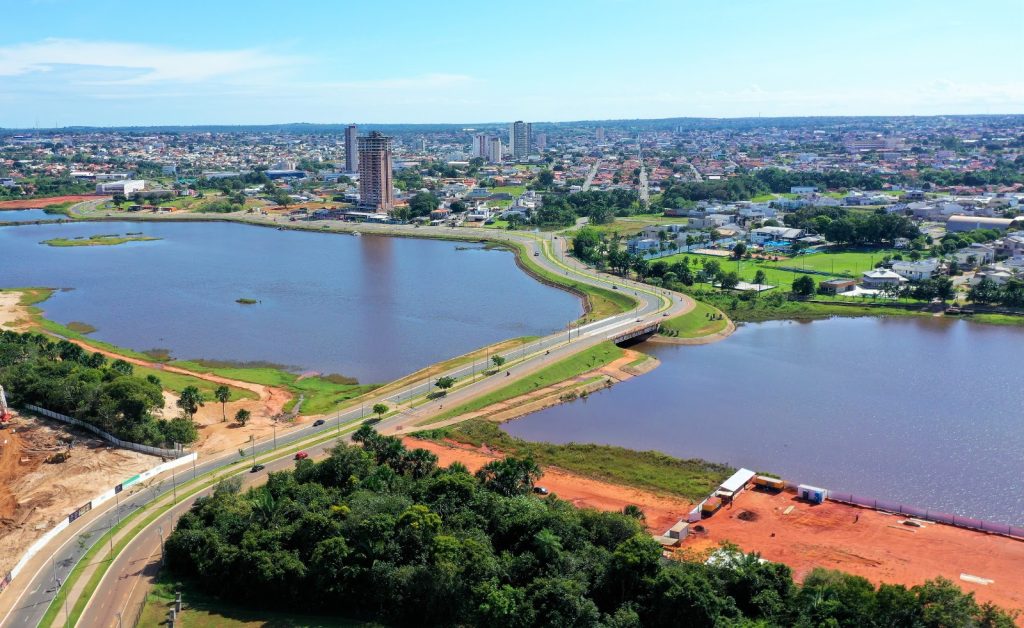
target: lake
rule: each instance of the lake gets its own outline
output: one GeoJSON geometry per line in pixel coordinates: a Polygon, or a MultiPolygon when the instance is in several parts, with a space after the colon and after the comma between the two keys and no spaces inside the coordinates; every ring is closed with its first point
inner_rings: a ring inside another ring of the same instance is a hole
{"type": "Polygon", "coordinates": [[[1006,523],[1024,524],[1024,329],[935,319],[855,318],[802,323],[776,322],[742,325],[734,335],[716,344],[700,346],[642,345],[638,348],[659,358],[663,364],[653,371],[577,402],[554,407],[504,425],[508,432],[530,440],[596,442],[638,449],[655,449],[678,457],[697,457],[775,473],[798,482],[1006,523]]]}
{"type": "Polygon", "coordinates": [[[42,220],[55,220],[63,217],[59,214],[48,214],[42,209],[22,209],[18,210],[0,210],[0,222],[32,222],[42,220]]]}
{"type": "Polygon", "coordinates": [[[343,374],[367,383],[390,381],[425,366],[507,338],[555,332],[583,313],[579,298],[536,281],[517,268],[512,253],[468,243],[278,230],[230,223],[105,222],[0,227],[0,287],[42,286],[66,289],[42,304],[47,317],[64,324],[77,320],[98,328],[91,337],[136,350],[169,349],[174,358],[272,362],[303,370],[343,374]],[[139,232],[162,240],[107,246],[58,248],[39,244],[44,239],[139,232]],[[235,303],[238,298],[258,299],[254,306],[235,303]]]}

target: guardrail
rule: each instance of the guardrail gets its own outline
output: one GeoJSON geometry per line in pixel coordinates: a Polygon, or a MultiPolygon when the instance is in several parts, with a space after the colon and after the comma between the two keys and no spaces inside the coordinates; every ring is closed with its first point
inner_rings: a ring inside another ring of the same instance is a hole
{"type": "Polygon", "coordinates": [[[31,411],[56,420],[80,427],[119,447],[166,458],[178,458],[189,454],[180,447],[173,449],[165,449],[122,440],[89,423],[44,408],[29,404],[25,404],[25,408],[31,411]]]}

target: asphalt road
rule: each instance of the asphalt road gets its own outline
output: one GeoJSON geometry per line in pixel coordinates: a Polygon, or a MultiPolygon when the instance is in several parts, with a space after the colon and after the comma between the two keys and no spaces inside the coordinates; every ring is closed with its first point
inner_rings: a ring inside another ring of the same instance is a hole
{"type": "MultiPolygon", "coordinates": [[[[639,325],[682,313],[693,307],[693,302],[687,297],[595,271],[564,255],[565,238],[559,235],[522,233],[470,228],[459,229],[358,224],[359,232],[423,236],[432,233],[465,237],[477,236],[526,244],[536,264],[570,279],[628,294],[639,302],[635,310],[555,333],[504,353],[509,376],[491,376],[453,390],[439,405],[460,403],[515,381],[533,371],[639,325]]],[[[118,517],[123,518],[154,500],[173,495],[178,484],[239,460],[235,454],[198,462],[194,468],[165,475],[124,498],[116,508],[112,501],[83,516],[31,561],[9,589],[0,595],[0,612],[6,612],[0,628],[36,626],[56,594],[55,580],[63,583],[72,569],[118,517]]],[[[277,448],[362,420],[374,403],[383,402],[401,410],[377,425],[381,432],[407,431],[412,423],[441,410],[432,402],[409,408],[402,406],[433,390],[431,379],[339,413],[321,426],[282,427],[275,440],[277,448]]],[[[175,519],[188,507],[183,505],[146,527],[129,547],[125,558],[118,557],[111,572],[120,574],[117,578],[105,578],[88,608],[90,622],[80,621],[81,626],[116,625],[116,601],[126,599],[122,584],[145,574],[131,569],[149,548],[143,538],[151,540],[158,525],[168,534],[175,519]]],[[[443,373],[460,380],[494,367],[483,358],[443,373]]],[[[257,455],[276,448],[273,438],[253,445],[257,455]]],[[[290,455],[267,465],[268,470],[288,467],[290,455]]]]}

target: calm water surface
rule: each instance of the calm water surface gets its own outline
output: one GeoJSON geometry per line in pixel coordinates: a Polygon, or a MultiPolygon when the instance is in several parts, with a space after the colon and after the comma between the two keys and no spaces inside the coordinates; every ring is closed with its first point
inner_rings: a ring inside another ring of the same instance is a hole
{"type": "Polygon", "coordinates": [[[843,491],[1002,522],[1024,524],[1024,330],[956,321],[860,318],[801,323],[774,322],[742,326],[732,337],[716,344],[692,347],[646,344],[639,347],[663,361],[656,370],[580,401],[535,413],[505,426],[512,434],[532,440],[595,442],[640,449],[656,449],[679,457],[698,457],[777,473],[794,480],[843,491]]]}
{"type": "Polygon", "coordinates": [[[51,220],[61,218],[59,214],[48,214],[42,209],[23,209],[19,210],[0,210],[0,222],[29,222],[41,220],[51,220]]]}
{"type": "Polygon", "coordinates": [[[92,337],[137,350],[168,348],[174,357],[274,362],[302,369],[353,376],[364,382],[385,382],[427,365],[511,337],[546,334],[560,329],[583,312],[579,298],[536,282],[516,267],[511,252],[440,241],[286,231],[227,223],[74,223],[0,228],[0,287],[43,286],[72,289],[57,293],[42,305],[48,317],[62,323],[81,321],[97,327],[92,337]],[[47,238],[140,232],[163,239],[112,246],[57,248],[38,244],[47,238]],[[239,305],[236,298],[258,298],[259,305],[239,305]]]}

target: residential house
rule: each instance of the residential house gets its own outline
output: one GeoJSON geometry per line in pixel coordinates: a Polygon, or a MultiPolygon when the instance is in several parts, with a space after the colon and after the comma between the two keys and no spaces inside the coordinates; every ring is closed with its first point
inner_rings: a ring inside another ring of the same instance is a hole
{"type": "Polygon", "coordinates": [[[938,272],[940,265],[940,260],[932,258],[923,260],[913,261],[907,261],[901,260],[892,262],[891,270],[906,279],[912,281],[921,281],[930,279],[938,272]]]}
{"type": "Polygon", "coordinates": [[[960,266],[972,268],[985,265],[994,261],[996,254],[996,249],[993,245],[981,243],[972,243],[971,245],[960,250],[954,253],[954,256],[960,266]]]}
{"type": "Polygon", "coordinates": [[[862,273],[862,283],[864,288],[871,289],[880,289],[887,286],[900,285],[909,281],[902,276],[888,269],[879,268],[871,270],[862,273]]]}
{"type": "Polygon", "coordinates": [[[800,229],[785,227],[761,227],[750,232],[750,239],[753,244],[762,245],[768,242],[773,242],[784,241],[791,242],[798,239],[803,236],[804,232],[800,229]]]}

